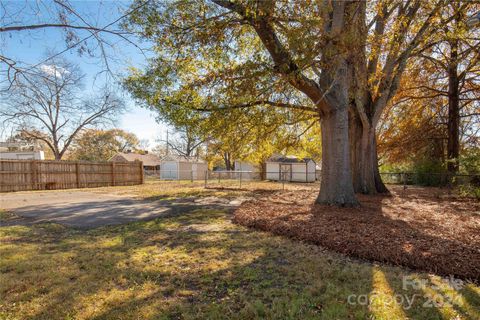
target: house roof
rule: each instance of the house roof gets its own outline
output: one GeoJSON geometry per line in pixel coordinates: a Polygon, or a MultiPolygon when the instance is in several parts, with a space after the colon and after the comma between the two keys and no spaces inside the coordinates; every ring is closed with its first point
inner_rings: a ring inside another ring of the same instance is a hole
{"type": "Polygon", "coordinates": [[[310,161],[313,161],[313,159],[309,158],[298,158],[294,156],[271,156],[267,161],[267,162],[271,162],[290,163],[306,163],[310,161]]]}
{"type": "Polygon", "coordinates": [[[116,155],[111,158],[112,159],[117,156],[121,156],[122,157],[127,161],[142,161],[144,166],[157,166],[161,164],[161,160],[160,159],[157,155],[151,154],[147,154],[127,153],[117,153],[116,155]]]}

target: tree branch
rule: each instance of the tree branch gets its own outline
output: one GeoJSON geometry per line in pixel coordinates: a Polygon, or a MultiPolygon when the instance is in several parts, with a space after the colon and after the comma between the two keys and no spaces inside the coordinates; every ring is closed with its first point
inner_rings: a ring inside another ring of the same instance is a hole
{"type": "Polygon", "coordinates": [[[257,2],[264,8],[253,15],[249,13],[246,8],[239,4],[226,0],[213,0],[213,2],[220,6],[236,13],[243,17],[255,30],[260,39],[269,53],[275,65],[274,70],[284,76],[291,85],[305,94],[321,109],[330,108],[322,97],[320,88],[316,82],[303,75],[300,68],[295,62],[293,58],[281,42],[278,37],[271,22],[273,20],[270,16],[274,3],[270,1],[257,2]]]}

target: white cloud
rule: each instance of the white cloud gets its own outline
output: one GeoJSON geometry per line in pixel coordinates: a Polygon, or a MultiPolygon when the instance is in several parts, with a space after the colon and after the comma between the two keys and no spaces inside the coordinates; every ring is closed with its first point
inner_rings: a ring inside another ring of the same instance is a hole
{"type": "Polygon", "coordinates": [[[40,67],[41,70],[45,73],[51,76],[55,76],[59,78],[63,77],[61,76],[70,72],[64,68],[54,65],[50,65],[42,64],[40,67]]]}

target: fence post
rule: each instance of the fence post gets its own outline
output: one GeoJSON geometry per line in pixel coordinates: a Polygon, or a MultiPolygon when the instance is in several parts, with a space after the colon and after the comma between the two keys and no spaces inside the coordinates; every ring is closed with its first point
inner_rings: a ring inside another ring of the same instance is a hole
{"type": "Polygon", "coordinates": [[[204,187],[207,188],[208,173],[208,170],[206,170],[205,173],[205,183],[204,187]]]}
{"type": "Polygon", "coordinates": [[[32,160],[31,164],[32,174],[32,188],[33,190],[37,190],[39,186],[38,184],[37,167],[37,162],[36,160],[32,160]]]}
{"type": "Polygon", "coordinates": [[[193,184],[193,168],[191,171],[191,181],[193,184]]]}
{"type": "Polygon", "coordinates": [[[240,171],[240,190],[242,187],[242,171],[240,171]]]}
{"type": "Polygon", "coordinates": [[[80,188],[80,178],[79,167],[79,163],[77,162],[75,162],[75,166],[76,180],[76,187],[79,188],[80,188]]]}
{"type": "Polygon", "coordinates": [[[111,163],[111,185],[114,186],[115,186],[116,182],[115,181],[115,163],[113,160],[111,163]]]}
{"type": "Polygon", "coordinates": [[[143,163],[141,160],[139,163],[140,179],[141,184],[145,183],[144,182],[144,178],[143,163]]]}

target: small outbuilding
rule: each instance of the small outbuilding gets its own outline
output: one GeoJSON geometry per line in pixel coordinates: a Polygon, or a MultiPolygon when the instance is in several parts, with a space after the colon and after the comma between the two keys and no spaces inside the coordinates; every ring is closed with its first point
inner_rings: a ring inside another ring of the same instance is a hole
{"type": "Polygon", "coordinates": [[[206,172],[208,169],[208,165],[205,161],[193,158],[182,157],[182,156],[169,155],[162,158],[161,162],[160,179],[169,180],[201,180],[205,179],[206,172]]]}
{"type": "Polygon", "coordinates": [[[267,180],[278,181],[303,182],[314,182],[316,179],[316,164],[314,160],[310,158],[299,158],[292,156],[275,156],[270,158],[266,162],[266,176],[267,180]]]}
{"type": "Polygon", "coordinates": [[[123,152],[118,153],[111,157],[109,161],[120,162],[141,161],[143,166],[144,170],[154,172],[160,170],[161,159],[156,155],[147,153],[143,154],[135,153],[129,151],[123,152]]]}

